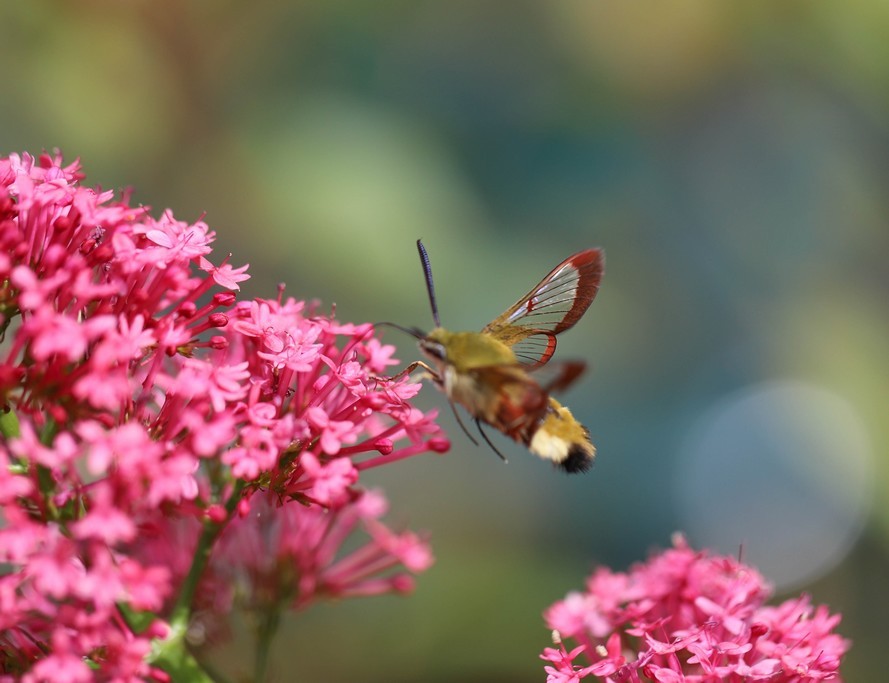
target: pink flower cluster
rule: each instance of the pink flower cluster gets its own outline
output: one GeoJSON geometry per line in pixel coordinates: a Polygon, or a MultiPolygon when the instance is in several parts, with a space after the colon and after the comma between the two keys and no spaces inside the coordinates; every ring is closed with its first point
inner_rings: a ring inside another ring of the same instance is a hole
{"type": "Polygon", "coordinates": [[[120,681],[169,678],[152,661],[152,639],[164,638],[177,618],[187,626],[196,605],[222,605],[213,591],[233,572],[268,580],[295,581],[298,587],[278,585],[280,598],[302,608],[318,596],[368,594],[411,587],[407,572],[422,572],[432,560],[425,542],[412,534],[395,534],[381,524],[385,502],[355,486],[361,471],[424,452],[444,452],[449,445],[433,418],[409,404],[420,385],[377,378],[395,362],[392,347],[379,343],[370,325],[341,324],[293,299],[238,301],[235,292],[247,269],[209,262],[214,234],[203,221],[187,224],[166,211],[158,219],[110,193],[83,186],[78,162],[65,166],[58,156],[10,155],[0,163],[0,370],[0,681],[120,681]],[[366,546],[351,555],[337,556],[342,541],[357,528],[369,534],[366,546]],[[275,557],[290,557],[291,577],[273,576],[275,557]]]}
{"type": "Polygon", "coordinates": [[[585,679],[606,681],[610,683],[650,681],[661,683],[767,681],[771,683],[804,683],[830,680],[840,682],[839,664],[850,643],[832,631],[841,619],[823,606],[813,608],[807,595],[771,607],[764,605],[772,590],[756,570],[731,558],[693,551],[681,536],[675,536],[673,548],[652,557],[647,563],[636,565],[626,573],[616,573],[601,567],[588,579],[585,593],[572,593],[549,608],[544,617],[554,632],[555,647],[544,650],[548,683],[576,683],[585,679]],[[580,644],[568,651],[561,638],[572,638],[580,644]],[[581,654],[588,661],[579,664],[581,654]]]}
{"type": "Polygon", "coordinates": [[[222,540],[213,564],[213,576],[221,585],[233,588],[239,580],[247,590],[243,599],[251,609],[261,610],[272,586],[286,586],[292,593],[292,606],[303,608],[322,596],[345,597],[365,596],[391,592],[404,593],[411,591],[414,585],[413,574],[425,571],[434,562],[428,546],[411,531],[396,533],[379,522],[389,506],[380,492],[369,491],[334,515],[317,506],[306,507],[290,505],[278,511],[271,496],[252,496],[249,514],[235,520],[222,540]],[[348,552],[343,552],[343,543],[358,527],[367,533],[367,542],[348,552]]]}

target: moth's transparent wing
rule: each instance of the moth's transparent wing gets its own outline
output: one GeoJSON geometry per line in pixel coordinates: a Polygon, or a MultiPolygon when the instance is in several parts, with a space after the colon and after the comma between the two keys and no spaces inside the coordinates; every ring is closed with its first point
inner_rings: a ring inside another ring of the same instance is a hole
{"type": "Polygon", "coordinates": [[[529,368],[539,367],[551,359],[556,347],[556,335],[572,327],[585,312],[597,294],[604,270],[604,252],[599,249],[589,249],[573,255],[554,268],[535,288],[482,330],[511,347],[520,363],[529,368]]]}

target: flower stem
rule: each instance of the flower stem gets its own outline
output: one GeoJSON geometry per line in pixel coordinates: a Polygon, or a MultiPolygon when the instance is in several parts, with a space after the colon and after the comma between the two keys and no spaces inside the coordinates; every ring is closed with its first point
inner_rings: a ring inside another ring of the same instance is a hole
{"type": "Polygon", "coordinates": [[[254,683],[263,683],[266,679],[271,645],[280,623],[280,610],[277,606],[263,612],[256,627],[256,645],[254,663],[254,683]]]}
{"type": "Polygon", "coordinates": [[[201,532],[190,569],[184,581],[172,613],[171,624],[181,622],[187,624],[190,614],[193,600],[200,580],[207,565],[215,541],[232,515],[240,499],[244,484],[243,480],[237,479],[234,484],[232,492],[225,505],[226,517],[222,522],[215,522],[209,519],[204,520],[201,532]]]}
{"type": "Polygon", "coordinates": [[[161,641],[155,641],[155,647],[150,660],[173,676],[173,680],[203,683],[212,683],[214,679],[187,650],[186,637],[191,616],[192,605],[200,580],[209,561],[214,543],[237,507],[244,485],[243,480],[236,480],[231,494],[225,505],[226,517],[220,522],[215,522],[209,519],[204,520],[192,563],[171,614],[169,635],[161,641]]]}

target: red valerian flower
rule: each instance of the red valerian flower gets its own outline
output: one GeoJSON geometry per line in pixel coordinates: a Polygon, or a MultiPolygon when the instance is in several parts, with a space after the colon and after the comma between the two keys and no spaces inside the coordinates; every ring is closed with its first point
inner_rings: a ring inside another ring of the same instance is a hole
{"type": "Polygon", "coordinates": [[[545,612],[546,624],[555,631],[557,648],[547,648],[541,658],[551,663],[546,668],[548,683],[588,680],[673,683],[684,680],[704,683],[764,681],[771,683],[813,683],[819,681],[841,681],[838,665],[851,644],[833,631],[841,616],[831,615],[825,606],[813,608],[807,595],[772,607],[764,605],[772,591],[758,571],[730,557],[716,556],[692,550],[681,535],[675,536],[673,547],[630,569],[628,573],[614,573],[604,567],[593,572],[583,593],[572,593],[545,612]],[[560,639],[572,638],[580,644],[568,652],[560,639]]]}
{"type": "Polygon", "coordinates": [[[84,185],[79,163],[64,164],[59,156],[11,155],[0,160],[0,366],[0,650],[0,679],[114,681],[176,678],[175,667],[197,607],[226,606],[220,583],[248,575],[261,584],[264,599],[301,608],[321,597],[404,592],[432,560],[425,542],[411,533],[395,534],[378,521],[386,505],[359,487],[359,472],[417,454],[448,450],[433,413],[423,413],[408,402],[419,388],[407,378],[392,382],[378,376],[393,361],[393,348],[378,341],[372,326],[340,323],[292,297],[239,302],[237,292],[247,268],[211,263],[214,234],[205,222],[186,223],[167,211],[153,219],[148,209],[84,185]],[[242,552],[251,543],[267,544],[263,551],[290,572],[271,571],[255,553],[242,552]],[[342,555],[340,546],[352,532],[365,534],[366,546],[342,555]]]}

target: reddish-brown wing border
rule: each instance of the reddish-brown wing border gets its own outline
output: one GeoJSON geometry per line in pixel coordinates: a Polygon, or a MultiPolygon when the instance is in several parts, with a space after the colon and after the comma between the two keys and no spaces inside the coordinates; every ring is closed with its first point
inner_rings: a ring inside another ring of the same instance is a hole
{"type": "Polygon", "coordinates": [[[546,363],[552,356],[556,347],[556,335],[570,328],[581,318],[596,296],[604,271],[604,252],[600,249],[589,249],[574,254],[558,265],[526,295],[481,331],[512,347],[520,363],[530,368],[538,367],[546,363]]]}

